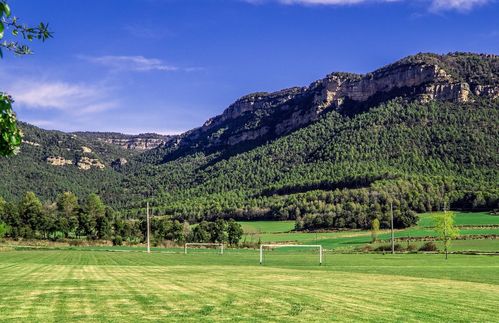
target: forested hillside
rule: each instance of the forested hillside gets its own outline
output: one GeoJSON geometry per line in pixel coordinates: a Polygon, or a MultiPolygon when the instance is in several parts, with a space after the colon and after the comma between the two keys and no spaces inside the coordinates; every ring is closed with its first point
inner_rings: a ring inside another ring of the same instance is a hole
{"type": "Polygon", "coordinates": [[[150,201],[155,215],[168,215],[191,223],[219,217],[241,219],[297,219],[297,229],[332,228],[367,228],[373,218],[379,218],[382,226],[387,226],[390,209],[394,209],[396,226],[405,227],[415,223],[415,213],[441,209],[446,205],[456,209],[490,210],[499,208],[499,57],[494,55],[458,54],[445,55],[423,54],[410,57],[365,75],[334,73],[306,87],[245,96],[226,109],[221,115],[207,121],[203,126],[165,140],[159,147],[140,153],[95,138],[108,138],[109,134],[68,134],[46,131],[24,124],[25,142],[19,156],[0,159],[3,180],[0,186],[0,195],[8,200],[18,198],[31,189],[44,199],[54,199],[58,193],[67,190],[83,195],[93,192],[100,194],[107,204],[129,217],[143,215],[146,201],[150,201]]]}
{"type": "Polygon", "coordinates": [[[410,225],[414,219],[412,211],[423,212],[443,208],[446,201],[454,208],[475,209],[497,208],[498,194],[499,109],[497,100],[458,104],[441,102],[412,103],[396,100],[351,118],[332,111],[317,123],[245,153],[234,156],[226,160],[218,160],[216,155],[193,154],[162,165],[130,165],[125,181],[128,188],[143,188],[142,193],[160,196],[153,198],[157,213],[171,214],[194,221],[207,217],[218,217],[294,219],[301,216],[309,227],[322,226],[321,221],[327,221],[326,226],[343,227],[367,227],[374,216],[387,220],[390,200],[394,203],[398,226],[410,225]],[[310,220],[318,223],[310,225],[310,220]]]}
{"type": "Polygon", "coordinates": [[[121,175],[111,167],[114,161],[120,158],[130,158],[132,153],[119,147],[101,142],[91,141],[73,134],[69,134],[58,131],[49,131],[38,128],[25,123],[20,123],[20,127],[24,134],[20,153],[16,156],[1,158],[0,163],[1,174],[0,195],[8,200],[21,197],[28,191],[33,191],[44,199],[54,200],[59,193],[66,191],[70,191],[80,195],[87,195],[91,193],[98,193],[107,201],[111,202],[114,208],[119,208],[118,200],[123,193],[120,187],[121,175]]]}

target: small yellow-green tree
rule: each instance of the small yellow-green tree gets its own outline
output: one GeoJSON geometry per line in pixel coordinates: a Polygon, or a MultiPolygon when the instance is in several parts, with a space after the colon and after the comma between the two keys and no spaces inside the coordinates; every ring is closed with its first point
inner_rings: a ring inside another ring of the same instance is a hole
{"type": "Polygon", "coordinates": [[[449,258],[448,257],[448,252],[451,245],[452,240],[459,236],[459,229],[455,226],[454,221],[454,212],[444,211],[445,212],[438,213],[435,217],[435,230],[438,234],[439,238],[443,241],[444,245],[445,255],[445,259],[449,258]]]}
{"type": "Polygon", "coordinates": [[[371,233],[372,243],[375,243],[377,240],[379,232],[380,227],[380,223],[378,219],[376,218],[372,221],[371,226],[371,233]]]}

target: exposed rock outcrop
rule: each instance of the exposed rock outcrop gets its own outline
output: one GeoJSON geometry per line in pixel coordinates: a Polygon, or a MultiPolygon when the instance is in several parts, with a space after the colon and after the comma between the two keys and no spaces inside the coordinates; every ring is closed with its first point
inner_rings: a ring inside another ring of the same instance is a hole
{"type": "Polygon", "coordinates": [[[102,169],[106,166],[97,159],[94,159],[87,157],[82,157],[78,160],[77,165],[77,167],[82,170],[90,170],[91,168],[95,168],[102,169]]]}
{"type": "Polygon", "coordinates": [[[153,138],[146,138],[134,137],[132,138],[99,138],[99,140],[107,143],[119,146],[125,149],[140,150],[147,150],[155,148],[165,143],[167,139],[153,138]]]}
{"type": "Polygon", "coordinates": [[[22,140],[22,144],[23,143],[33,146],[38,147],[42,146],[38,143],[26,140],[22,140]]]}
{"type": "Polygon", "coordinates": [[[82,149],[83,153],[92,153],[92,152],[91,148],[84,146],[82,146],[82,149]]]}
{"type": "Polygon", "coordinates": [[[465,102],[468,100],[469,88],[468,84],[454,81],[450,75],[442,68],[437,65],[417,64],[418,65],[404,64],[390,68],[385,68],[363,76],[351,77],[335,73],[330,75],[321,81],[322,89],[319,96],[315,98],[315,103],[324,107],[330,107],[339,108],[347,101],[364,102],[368,100],[376,94],[383,93],[389,93],[397,89],[398,94],[405,89],[406,92],[415,99],[426,100],[430,99],[445,100],[453,100],[459,102],[465,102]]]}
{"type": "Polygon", "coordinates": [[[155,133],[147,133],[136,135],[129,135],[120,133],[108,132],[77,132],[72,134],[73,136],[77,136],[114,145],[118,146],[125,149],[143,151],[152,149],[162,145],[172,140],[175,136],[157,134],[155,133]]]}
{"type": "Polygon", "coordinates": [[[201,129],[205,131],[211,128],[219,126],[225,121],[235,119],[243,115],[244,113],[254,111],[260,109],[269,109],[273,107],[284,103],[304,91],[304,88],[296,87],[272,93],[254,93],[241,98],[231,105],[220,115],[206,121],[201,129]]]}
{"type": "Polygon", "coordinates": [[[54,166],[61,166],[70,165],[74,163],[70,160],[65,159],[64,157],[58,156],[51,156],[53,157],[48,157],[46,160],[47,163],[54,166]]]}

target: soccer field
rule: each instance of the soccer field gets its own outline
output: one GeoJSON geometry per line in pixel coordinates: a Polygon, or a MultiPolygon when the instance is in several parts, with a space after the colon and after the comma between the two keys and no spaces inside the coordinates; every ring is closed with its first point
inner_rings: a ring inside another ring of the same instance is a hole
{"type": "Polygon", "coordinates": [[[451,255],[447,262],[442,255],[418,254],[390,255],[368,254],[325,254],[325,266],[317,266],[317,252],[293,250],[271,251],[266,253],[265,266],[258,266],[258,252],[254,250],[229,250],[222,256],[208,251],[185,255],[181,254],[124,252],[47,250],[43,251],[0,251],[0,321],[106,321],[231,321],[275,321],[279,322],[300,321],[422,321],[494,321],[499,315],[499,256],[481,256],[451,255]]]}

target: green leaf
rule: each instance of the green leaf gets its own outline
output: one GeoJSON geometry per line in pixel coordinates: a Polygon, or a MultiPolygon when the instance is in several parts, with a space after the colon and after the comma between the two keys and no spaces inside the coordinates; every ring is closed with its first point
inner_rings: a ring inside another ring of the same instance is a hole
{"type": "Polygon", "coordinates": [[[10,17],[11,13],[10,7],[9,7],[7,3],[5,3],[3,4],[4,10],[6,17],[10,17]]]}
{"type": "Polygon", "coordinates": [[[0,20],[0,39],[3,38],[4,34],[4,26],[2,22],[0,20]]]}

